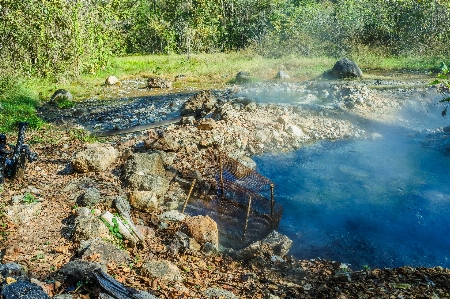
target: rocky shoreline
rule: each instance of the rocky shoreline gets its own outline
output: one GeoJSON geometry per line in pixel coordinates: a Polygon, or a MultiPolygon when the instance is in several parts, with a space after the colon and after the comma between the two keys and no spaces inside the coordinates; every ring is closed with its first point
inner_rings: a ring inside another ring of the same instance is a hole
{"type": "MultiPolygon", "coordinates": [[[[147,292],[125,298],[444,298],[449,296],[449,270],[442,268],[352,269],[343,263],[321,260],[299,261],[288,255],[291,240],[275,232],[241,250],[226,249],[220,246],[218,225],[208,216],[187,216],[179,212],[189,192],[189,184],[194,178],[200,182],[210,183],[210,151],[222,151],[251,169],[255,166],[251,156],[269,152],[291,151],[318,140],[335,140],[347,138],[378,138],[378,134],[363,126],[368,118],[388,122],[399,121],[397,113],[408,93],[426,96],[437,94],[434,88],[421,86],[412,90],[401,88],[388,91],[369,88],[364,84],[352,81],[342,83],[317,82],[235,86],[224,91],[201,91],[179,96],[166,95],[158,104],[149,104],[138,97],[125,107],[85,106],[57,112],[51,106],[42,110],[51,119],[70,127],[77,126],[108,129],[103,123],[113,119],[118,128],[136,124],[128,115],[136,103],[140,117],[150,120],[166,119],[178,114],[184,115],[180,123],[139,133],[105,138],[105,143],[85,145],[65,131],[55,131],[56,145],[36,145],[41,160],[29,165],[28,175],[22,181],[6,183],[2,192],[3,220],[7,227],[0,230],[7,233],[7,242],[2,244],[0,273],[4,276],[3,286],[13,283],[8,277],[20,280],[25,272],[53,298],[118,298],[101,288],[92,277],[89,284],[85,277],[99,267],[125,286],[147,292]],[[287,102],[281,97],[268,104],[246,95],[266,91],[284,90],[287,94],[302,95],[287,102]],[[17,263],[21,275],[8,273],[7,263],[17,263]],[[30,203],[23,200],[26,194],[32,194],[36,200],[30,203]],[[125,223],[125,228],[119,231],[118,219],[125,223]],[[116,213],[113,222],[106,212],[116,213]]],[[[194,192],[194,196],[201,197],[205,190],[199,187],[194,192]]],[[[126,82],[120,88],[126,90],[126,82]]]]}

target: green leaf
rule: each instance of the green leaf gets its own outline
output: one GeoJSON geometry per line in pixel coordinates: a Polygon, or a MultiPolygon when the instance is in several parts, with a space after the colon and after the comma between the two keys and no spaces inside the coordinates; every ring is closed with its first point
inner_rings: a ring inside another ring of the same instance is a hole
{"type": "Polygon", "coordinates": [[[450,97],[446,97],[448,98],[445,98],[439,101],[440,102],[450,102],[450,97]]]}
{"type": "Polygon", "coordinates": [[[430,83],[432,85],[438,84],[441,82],[438,80],[436,80],[430,83]]]}
{"type": "Polygon", "coordinates": [[[440,72],[437,76],[437,78],[443,79],[447,79],[447,76],[445,74],[441,73],[440,72]]]}

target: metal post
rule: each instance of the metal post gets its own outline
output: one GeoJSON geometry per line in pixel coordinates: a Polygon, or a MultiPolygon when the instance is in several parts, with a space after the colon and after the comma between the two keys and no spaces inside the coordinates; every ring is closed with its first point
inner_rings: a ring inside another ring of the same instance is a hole
{"type": "Polygon", "coordinates": [[[196,180],[195,178],[192,182],[191,186],[183,206],[182,213],[184,213],[186,207],[189,199],[191,195],[193,189],[196,182],[196,180]]]}
{"type": "Polygon", "coordinates": [[[244,229],[243,234],[243,238],[245,241],[245,236],[248,224],[249,217],[251,208],[252,200],[251,196],[249,196],[249,198],[247,210],[246,216],[244,229]]]}
{"type": "Polygon", "coordinates": [[[223,170],[222,155],[223,154],[219,153],[219,157],[220,171],[220,175],[221,191],[221,195],[223,199],[224,196],[224,189],[223,174],[223,170]]]}
{"type": "Polygon", "coordinates": [[[271,196],[271,220],[273,223],[273,219],[274,215],[273,216],[274,210],[274,184],[272,184],[274,183],[270,184],[271,196]]]}

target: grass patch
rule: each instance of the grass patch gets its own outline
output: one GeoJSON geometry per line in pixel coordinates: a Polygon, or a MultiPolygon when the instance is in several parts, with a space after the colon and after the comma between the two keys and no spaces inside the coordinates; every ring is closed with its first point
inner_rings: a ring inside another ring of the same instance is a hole
{"type": "Polygon", "coordinates": [[[39,103],[38,97],[30,90],[25,88],[23,84],[19,80],[4,77],[0,77],[0,132],[8,133],[10,132],[17,131],[17,124],[20,122],[29,122],[30,128],[37,129],[43,126],[43,122],[36,114],[36,108],[38,107],[39,103]]]}

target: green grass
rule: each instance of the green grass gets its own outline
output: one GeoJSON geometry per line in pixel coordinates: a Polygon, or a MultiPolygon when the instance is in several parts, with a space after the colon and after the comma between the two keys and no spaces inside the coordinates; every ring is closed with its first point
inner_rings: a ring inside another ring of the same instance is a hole
{"type": "MultiPolygon", "coordinates": [[[[280,58],[266,58],[250,50],[238,52],[207,54],[179,55],[154,55],[119,57],[111,58],[108,66],[95,74],[88,74],[72,81],[65,80],[57,82],[51,79],[30,78],[26,80],[8,78],[4,73],[0,78],[0,132],[16,132],[18,121],[29,121],[31,130],[43,128],[44,123],[36,114],[36,108],[41,104],[49,100],[54,91],[61,88],[67,89],[73,94],[75,102],[94,96],[101,97],[104,82],[109,75],[113,75],[122,80],[158,76],[173,80],[178,75],[183,74],[188,78],[183,82],[174,82],[174,87],[194,86],[202,89],[223,87],[230,83],[239,71],[249,72],[254,81],[268,81],[273,79],[279,70],[283,70],[291,76],[290,81],[299,81],[313,79],[319,77],[323,72],[331,68],[337,59],[328,57],[300,57],[293,54],[280,58]]],[[[360,51],[355,55],[349,57],[358,63],[367,78],[389,76],[394,73],[399,80],[397,72],[411,70],[424,76],[431,71],[436,73],[441,61],[446,61],[441,57],[385,57],[366,51],[360,51]]],[[[74,103],[62,103],[63,108],[71,107],[74,103]]],[[[75,137],[83,134],[75,132],[75,137]]]]}

